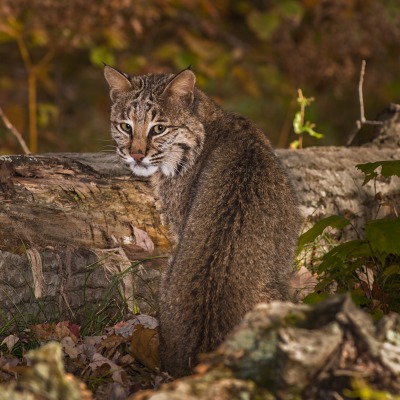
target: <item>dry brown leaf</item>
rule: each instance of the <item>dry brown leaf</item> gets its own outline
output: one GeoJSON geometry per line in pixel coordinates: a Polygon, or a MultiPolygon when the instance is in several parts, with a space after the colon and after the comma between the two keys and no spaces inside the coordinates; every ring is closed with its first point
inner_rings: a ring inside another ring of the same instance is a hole
{"type": "Polygon", "coordinates": [[[119,335],[117,335],[113,334],[105,338],[101,341],[101,345],[103,348],[108,349],[115,348],[121,344],[126,342],[128,340],[127,339],[119,335]]]}
{"type": "Polygon", "coordinates": [[[134,363],[135,359],[132,355],[128,354],[125,354],[118,358],[118,364],[122,366],[128,366],[134,363]]]}
{"type": "Polygon", "coordinates": [[[70,336],[67,336],[62,339],[60,343],[62,346],[64,352],[72,359],[76,359],[81,352],[81,350],[77,347],[75,342],[74,341],[70,336]]]}
{"type": "Polygon", "coordinates": [[[92,361],[94,355],[97,351],[98,346],[105,337],[106,336],[88,336],[83,338],[83,343],[82,343],[77,346],[78,348],[86,358],[90,361],[92,361]]]}
{"type": "Polygon", "coordinates": [[[8,358],[1,356],[0,357],[0,382],[6,382],[10,380],[15,378],[15,374],[16,374],[15,368],[20,364],[20,360],[16,358],[8,358]]]}
{"type": "Polygon", "coordinates": [[[113,326],[114,327],[107,331],[111,333],[110,331],[114,331],[115,334],[120,335],[124,337],[128,337],[132,335],[136,324],[135,320],[132,319],[127,321],[122,321],[113,326]]]}
{"type": "Polygon", "coordinates": [[[11,334],[12,335],[7,336],[1,343],[0,345],[5,344],[7,347],[9,352],[11,352],[15,345],[19,340],[19,337],[11,334]]]}
{"type": "Polygon", "coordinates": [[[296,299],[299,301],[309,294],[313,292],[315,287],[318,282],[317,276],[311,273],[306,267],[302,266],[300,269],[293,274],[290,284],[296,295],[296,299]]]}
{"type": "Polygon", "coordinates": [[[368,295],[371,291],[373,287],[374,281],[374,273],[372,269],[367,267],[363,267],[363,268],[358,269],[355,271],[358,277],[362,283],[362,287],[366,289],[366,294],[368,295]]]}
{"type": "Polygon", "coordinates": [[[158,325],[158,323],[157,319],[149,315],[145,314],[142,314],[135,316],[136,324],[141,324],[145,328],[151,329],[155,329],[158,325]]]}
{"type": "Polygon", "coordinates": [[[55,331],[56,325],[56,324],[52,323],[54,324],[40,324],[32,325],[30,328],[35,337],[41,341],[47,341],[51,340],[56,339],[55,331]]]}
{"type": "Polygon", "coordinates": [[[65,326],[67,327],[69,331],[69,335],[76,344],[80,339],[81,337],[80,330],[80,326],[72,323],[69,321],[62,321],[57,324],[57,326],[65,326]]]}
{"type": "Polygon", "coordinates": [[[137,360],[145,366],[154,372],[158,372],[160,367],[159,354],[158,348],[159,346],[159,341],[158,334],[157,330],[145,328],[140,324],[136,326],[136,328],[131,339],[131,343],[130,352],[135,358],[137,360]]]}
{"type": "Polygon", "coordinates": [[[100,372],[102,376],[106,375],[111,372],[113,381],[120,384],[124,386],[127,384],[127,375],[125,371],[119,366],[114,362],[98,353],[93,355],[93,361],[89,365],[93,372],[100,372]]]}
{"type": "Polygon", "coordinates": [[[135,238],[136,244],[145,250],[151,253],[154,249],[154,243],[146,232],[133,226],[133,231],[135,238]]]}
{"type": "Polygon", "coordinates": [[[68,328],[65,324],[59,323],[58,322],[55,326],[54,330],[55,336],[58,340],[60,340],[70,335],[70,332],[68,328]]]}
{"type": "Polygon", "coordinates": [[[109,366],[110,370],[111,371],[120,369],[120,367],[116,364],[110,360],[99,353],[95,353],[93,357],[93,361],[89,364],[90,368],[94,371],[101,367],[105,364],[109,366]]]}
{"type": "Polygon", "coordinates": [[[47,341],[52,340],[61,341],[65,337],[69,336],[76,344],[80,338],[80,332],[79,334],[80,326],[72,324],[68,321],[63,321],[56,324],[55,323],[47,324],[40,324],[32,325],[31,329],[34,335],[41,341],[47,341]]]}
{"type": "Polygon", "coordinates": [[[132,336],[136,326],[139,324],[143,325],[143,327],[151,329],[155,329],[158,325],[158,321],[154,317],[144,314],[140,314],[129,320],[117,323],[113,328],[106,329],[106,333],[110,335],[110,334],[115,333],[116,335],[120,335],[126,338],[132,336]]]}

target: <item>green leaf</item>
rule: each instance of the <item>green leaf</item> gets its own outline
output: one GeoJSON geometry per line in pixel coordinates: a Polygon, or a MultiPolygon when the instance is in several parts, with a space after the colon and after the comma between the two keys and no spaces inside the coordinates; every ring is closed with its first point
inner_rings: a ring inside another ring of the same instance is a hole
{"type": "Polygon", "coordinates": [[[389,267],[385,268],[383,272],[382,273],[383,281],[383,285],[386,285],[387,280],[392,276],[395,275],[400,275],[400,265],[396,264],[394,265],[390,265],[389,267]]]}
{"type": "Polygon", "coordinates": [[[300,111],[296,113],[294,118],[293,120],[293,124],[294,132],[297,134],[301,134],[303,131],[302,118],[301,113],[300,111]]]}
{"type": "Polygon", "coordinates": [[[325,300],[329,297],[329,295],[325,293],[319,293],[313,292],[304,297],[303,302],[305,304],[314,305],[319,303],[325,300]]]}
{"type": "Polygon", "coordinates": [[[382,219],[370,221],[366,222],[365,231],[366,237],[369,241],[373,251],[379,253],[393,254],[400,255],[400,218],[395,218],[391,219],[382,219]]]}
{"type": "Polygon", "coordinates": [[[103,67],[103,63],[105,63],[111,65],[115,64],[115,58],[113,53],[107,48],[103,46],[98,46],[100,47],[95,47],[90,50],[90,54],[89,56],[91,61],[93,65],[103,67]]]}
{"type": "Polygon", "coordinates": [[[365,174],[365,178],[363,184],[364,185],[370,181],[378,176],[378,174],[375,170],[379,167],[381,167],[381,171],[380,174],[385,177],[396,176],[400,177],[400,160],[394,160],[390,161],[380,161],[371,163],[359,164],[355,167],[365,174]]]}
{"type": "MultiPolygon", "coordinates": [[[[335,268],[342,265],[352,259],[364,257],[364,258],[371,257],[372,255],[370,247],[368,241],[364,240],[353,240],[340,244],[336,246],[331,250],[323,256],[322,261],[318,268],[318,273],[321,273],[330,269],[335,268]]],[[[362,263],[362,259],[358,261],[362,263]]],[[[355,265],[355,269],[356,267],[359,265],[355,265]]]]}
{"type": "Polygon", "coordinates": [[[384,270],[382,274],[383,277],[388,277],[395,274],[400,274],[400,265],[398,265],[394,264],[396,265],[391,265],[384,270]]]}
{"type": "Polygon", "coordinates": [[[298,17],[302,17],[305,11],[304,6],[301,5],[299,1],[293,0],[281,0],[278,5],[281,11],[284,16],[289,18],[298,17]]]}
{"type": "Polygon", "coordinates": [[[341,216],[337,215],[332,215],[321,220],[315,223],[314,226],[300,236],[298,244],[297,253],[298,255],[302,251],[305,245],[314,241],[318,236],[322,234],[325,229],[329,226],[333,228],[341,229],[350,224],[350,222],[345,218],[341,216]]]}
{"type": "Polygon", "coordinates": [[[350,292],[351,296],[352,299],[355,304],[359,306],[363,306],[368,305],[371,301],[371,300],[367,298],[367,297],[363,291],[359,289],[360,290],[354,290],[350,292]]]}
{"type": "Polygon", "coordinates": [[[260,39],[265,40],[269,39],[271,35],[279,25],[279,17],[275,14],[271,12],[266,12],[262,13],[254,10],[249,13],[247,19],[247,23],[250,28],[260,39]]]}
{"type": "Polygon", "coordinates": [[[307,132],[309,135],[318,139],[321,139],[323,136],[323,134],[315,132],[309,123],[308,121],[307,124],[303,127],[303,131],[307,132]]]}
{"type": "Polygon", "coordinates": [[[37,119],[38,125],[42,127],[47,127],[51,122],[56,120],[59,114],[59,110],[55,104],[49,103],[39,103],[38,106],[37,115],[38,113],[37,119]]]}

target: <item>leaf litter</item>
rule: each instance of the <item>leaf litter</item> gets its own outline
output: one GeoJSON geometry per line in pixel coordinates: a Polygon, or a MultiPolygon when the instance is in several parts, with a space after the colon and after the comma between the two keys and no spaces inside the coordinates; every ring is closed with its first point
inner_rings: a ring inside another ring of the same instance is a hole
{"type": "MultiPolygon", "coordinates": [[[[102,336],[82,336],[80,332],[80,326],[67,321],[32,325],[28,331],[32,341],[45,346],[38,350],[33,351],[40,352],[50,342],[57,342],[61,352],[65,369],[64,375],[73,379],[84,382],[90,391],[82,389],[85,394],[84,398],[121,400],[140,390],[157,388],[160,384],[172,380],[168,374],[160,371],[160,365],[158,351],[158,321],[153,317],[142,314],[105,329],[102,336]],[[93,397],[86,397],[91,390],[93,397]]],[[[28,342],[22,335],[9,335],[0,343],[0,385],[17,386],[21,376],[32,374],[33,365],[28,356],[29,352],[23,349],[22,354],[14,355],[18,346],[25,348],[20,344],[28,342]]],[[[0,396],[1,400],[9,398],[0,396]]]]}

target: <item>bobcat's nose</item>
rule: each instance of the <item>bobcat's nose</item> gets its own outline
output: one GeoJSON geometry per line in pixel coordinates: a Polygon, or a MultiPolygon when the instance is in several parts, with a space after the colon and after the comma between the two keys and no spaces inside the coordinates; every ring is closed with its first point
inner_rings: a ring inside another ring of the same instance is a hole
{"type": "Polygon", "coordinates": [[[141,161],[145,156],[144,154],[138,153],[133,153],[135,154],[131,154],[132,158],[136,161],[141,161]]]}

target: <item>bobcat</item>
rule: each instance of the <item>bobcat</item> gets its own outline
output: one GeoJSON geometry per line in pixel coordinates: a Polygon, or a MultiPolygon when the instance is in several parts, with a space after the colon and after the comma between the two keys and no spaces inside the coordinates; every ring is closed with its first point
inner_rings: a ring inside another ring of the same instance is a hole
{"type": "Polygon", "coordinates": [[[149,177],[163,206],[169,228],[176,241],[176,248],[161,281],[159,309],[160,327],[160,353],[162,368],[176,377],[188,374],[198,354],[215,349],[256,303],[289,299],[289,284],[300,221],[296,200],[288,177],[262,131],[251,122],[239,115],[225,111],[195,86],[196,76],[189,68],[177,74],[152,74],[131,77],[106,65],[105,77],[110,87],[111,106],[111,131],[117,146],[117,152],[135,175],[149,177]]]}

